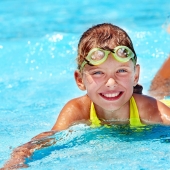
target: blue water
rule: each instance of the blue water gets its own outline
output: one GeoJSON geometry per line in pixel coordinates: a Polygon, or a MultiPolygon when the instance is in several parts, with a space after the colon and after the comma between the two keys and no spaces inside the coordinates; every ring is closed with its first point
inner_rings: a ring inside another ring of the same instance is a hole
{"type": "MultiPolygon", "coordinates": [[[[150,83],[155,74],[170,52],[170,34],[168,34],[167,29],[170,22],[170,3],[166,0],[160,0],[154,1],[142,0],[139,2],[131,0],[108,1],[108,0],[93,1],[87,0],[82,1],[76,0],[72,1],[46,0],[1,0],[0,3],[0,126],[0,168],[8,158],[14,148],[28,141],[34,136],[42,132],[50,130],[55,122],[59,112],[65,103],[70,99],[85,94],[77,88],[73,78],[73,73],[76,68],[76,64],[75,60],[78,40],[83,32],[88,28],[96,24],[106,22],[110,22],[123,28],[127,31],[131,38],[138,56],[138,61],[141,66],[140,84],[144,85],[144,93],[147,94],[150,83]]],[[[64,140],[61,146],[66,145],[73,137],[73,146],[66,147],[58,150],[54,150],[42,159],[37,159],[35,154],[35,160],[29,163],[30,165],[29,169],[57,169],[53,167],[57,167],[65,169],[87,169],[112,169],[116,166],[116,169],[168,169],[170,159],[168,155],[169,146],[169,142],[161,142],[161,138],[169,140],[169,127],[158,127],[157,137],[152,137],[155,131],[150,131],[147,139],[142,136],[137,141],[130,132],[128,138],[132,139],[128,142],[120,135],[116,136],[117,132],[105,139],[99,140],[98,136],[105,138],[106,130],[101,129],[92,131],[85,127],[77,127],[74,134],[64,140]],[[98,135],[96,140],[91,135],[88,139],[88,133],[98,135]],[[94,150],[97,145],[99,150],[94,150]],[[86,158],[89,163],[85,162],[86,158]]],[[[68,131],[59,134],[62,135],[68,131]]],[[[121,133],[125,133],[123,129],[121,133]]]]}
{"type": "Polygon", "coordinates": [[[35,152],[32,158],[27,160],[27,163],[30,167],[30,169],[36,169],[36,167],[43,168],[44,164],[47,168],[49,164],[51,169],[56,169],[57,166],[60,169],[109,169],[169,169],[169,163],[170,157],[169,153],[170,143],[170,127],[156,126],[150,126],[142,128],[134,129],[127,126],[114,126],[108,129],[104,127],[97,129],[91,129],[85,126],[78,125],[69,129],[73,132],[67,131],[61,132],[53,136],[58,142],[54,145],[45,149],[40,150],[35,152]]]}

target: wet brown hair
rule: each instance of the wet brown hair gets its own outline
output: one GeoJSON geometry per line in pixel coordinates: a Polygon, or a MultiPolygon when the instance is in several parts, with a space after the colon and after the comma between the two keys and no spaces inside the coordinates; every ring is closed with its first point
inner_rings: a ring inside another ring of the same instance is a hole
{"type": "Polygon", "coordinates": [[[116,46],[123,45],[128,47],[133,51],[135,55],[134,59],[137,60],[136,54],[131,40],[127,33],[122,29],[117,26],[113,25],[109,23],[102,23],[104,24],[99,24],[94,26],[90,28],[85,32],[83,34],[80,39],[78,46],[78,55],[77,59],[78,69],[80,69],[80,67],[85,58],[88,54],[91,49],[96,47],[109,50],[113,50],[116,46]]]}

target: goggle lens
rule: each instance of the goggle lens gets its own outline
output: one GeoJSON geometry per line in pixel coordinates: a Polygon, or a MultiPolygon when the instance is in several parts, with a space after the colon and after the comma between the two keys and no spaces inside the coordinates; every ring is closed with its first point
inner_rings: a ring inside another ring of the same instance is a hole
{"type": "Polygon", "coordinates": [[[116,51],[117,56],[121,57],[122,58],[126,58],[130,55],[129,54],[128,50],[124,48],[121,48],[116,51]]]}
{"type": "Polygon", "coordinates": [[[90,57],[93,61],[98,61],[103,59],[105,55],[104,51],[101,51],[100,49],[98,50],[93,52],[90,57]]]}

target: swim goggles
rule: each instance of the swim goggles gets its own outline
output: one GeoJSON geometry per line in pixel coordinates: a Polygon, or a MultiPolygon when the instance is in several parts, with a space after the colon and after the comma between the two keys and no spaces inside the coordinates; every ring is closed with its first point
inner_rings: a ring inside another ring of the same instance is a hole
{"type": "Polygon", "coordinates": [[[85,58],[83,62],[80,67],[80,70],[81,72],[85,65],[86,64],[88,64],[93,66],[103,64],[101,63],[105,62],[108,57],[109,53],[112,53],[112,55],[117,61],[122,62],[128,62],[131,58],[133,62],[136,63],[136,61],[134,57],[135,57],[135,55],[132,51],[131,49],[130,49],[126,46],[118,46],[116,47],[111,51],[107,50],[104,50],[100,48],[95,48],[91,49],[87,56],[85,58]]]}

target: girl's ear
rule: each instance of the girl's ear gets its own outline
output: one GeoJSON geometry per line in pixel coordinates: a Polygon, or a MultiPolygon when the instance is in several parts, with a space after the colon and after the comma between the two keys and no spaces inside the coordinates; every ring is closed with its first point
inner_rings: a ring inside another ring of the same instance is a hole
{"type": "Polygon", "coordinates": [[[76,83],[80,90],[86,90],[85,86],[82,79],[82,75],[79,70],[77,70],[74,72],[74,76],[76,83]]]}
{"type": "Polygon", "coordinates": [[[135,68],[135,72],[134,81],[134,86],[136,86],[138,84],[140,72],[140,65],[138,63],[135,68]]]}

